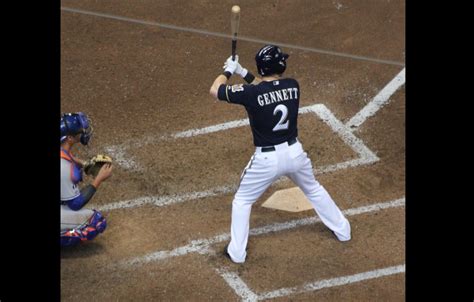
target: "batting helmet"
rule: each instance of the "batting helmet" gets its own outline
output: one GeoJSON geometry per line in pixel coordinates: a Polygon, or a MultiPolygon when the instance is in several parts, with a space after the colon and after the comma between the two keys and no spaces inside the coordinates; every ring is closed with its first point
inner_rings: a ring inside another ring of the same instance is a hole
{"type": "Polygon", "coordinates": [[[66,113],[61,116],[60,125],[61,139],[60,137],[61,144],[65,140],[68,135],[74,135],[81,134],[80,141],[83,145],[87,145],[92,135],[92,129],[91,122],[87,115],[81,112],[76,113],[66,113]]]}
{"type": "Polygon", "coordinates": [[[255,57],[258,73],[262,76],[266,76],[274,74],[281,74],[285,71],[286,67],[286,60],[290,55],[283,53],[279,47],[274,45],[266,45],[259,50],[255,57]]]}

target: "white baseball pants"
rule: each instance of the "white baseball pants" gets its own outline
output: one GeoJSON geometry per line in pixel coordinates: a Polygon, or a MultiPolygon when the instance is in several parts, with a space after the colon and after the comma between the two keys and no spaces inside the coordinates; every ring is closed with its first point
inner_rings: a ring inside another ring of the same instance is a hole
{"type": "Polygon", "coordinates": [[[284,175],[289,177],[304,193],[313,206],[317,214],[328,228],[333,231],[340,241],[347,241],[351,239],[351,229],[349,223],[323,186],[315,179],[311,162],[299,141],[290,146],[286,142],[275,146],[276,151],[266,152],[261,152],[261,147],[257,147],[255,152],[242,174],[239,188],[234,198],[232,205],[231,240],[228,246],[228,252],[234,262],[239,263],[245,262],[249,231],[249,221],[252,205],[275,180],[284,175]]]}

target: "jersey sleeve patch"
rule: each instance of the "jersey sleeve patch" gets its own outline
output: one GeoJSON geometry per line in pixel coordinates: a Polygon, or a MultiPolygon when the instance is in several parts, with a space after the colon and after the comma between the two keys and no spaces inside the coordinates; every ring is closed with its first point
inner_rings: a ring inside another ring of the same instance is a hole
{"type": "Polygon", "coordinates": [[[240,104],[245,106],[252,101],[250,99],[251,97],[251,86],[243,84],[237,84],[233,85],[228,85],[226,88],[226,95],[228,102],[238,104],[240,104]]]}
{"type": "Polygon", "coordinates": [[[224,101],[231,103],[244,105],[244,106],[250,102],[251,92],[251,85],[242,84],[228,85],[222,84],[218,90],[218,99],[224,101]]]}
{"type": "Polygon", "coordinates": [[[236,85],[229,86],[227,87],[231,89],[232,93],[238,92],[240,91],[244,91],[244,89],[243,84],[234,84],[236,85]]]}

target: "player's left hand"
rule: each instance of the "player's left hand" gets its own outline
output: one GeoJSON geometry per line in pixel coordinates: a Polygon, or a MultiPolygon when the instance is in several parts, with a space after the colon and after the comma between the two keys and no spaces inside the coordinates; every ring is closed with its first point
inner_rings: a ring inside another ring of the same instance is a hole
{"type": "Polygon", "coordinates": [[[95,177],[99,172],[104,165],[107,164],[112,164],[113,162],[112,158],[109,156],[101,154],[98,154],[90,159],[85,163],[83,168],[86,175],[91,175],[95,177]]]}
{"type": "Polygon", "coordinates": [[[242,68],[238,62],[238,60],[239,58],[237,54],[235,57],[235,62],[233,59],[232,61],[232,56],[229,57],[224,64],[223,69],[224,67],[224,71],[227,71],[231,73],[232,74],[236,73],[237,68],[240,67],[242,70],[242,68]]]}

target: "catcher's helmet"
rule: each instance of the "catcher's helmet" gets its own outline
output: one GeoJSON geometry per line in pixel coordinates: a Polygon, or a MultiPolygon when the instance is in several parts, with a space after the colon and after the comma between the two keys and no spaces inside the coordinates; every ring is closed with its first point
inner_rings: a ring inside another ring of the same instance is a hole
{"type": "Polygon", "coordinates": [[[76,113],[66,113],[61,116],[60,126],[61,138],[60,137],[61,144],[65,140],[68,135],[74,135],[81,134],[80,141],[83,145],[87,145],[92,135],[92,128],[90,120],[87,115],[81,112],[76,113]]]}
{"type": "Polygon", "coordinates": [[[286,67],[286,60],[290,55],[283,53],[279,47],[274,45],[266,45],[260,49],[257,53],[255,58],[258,72],[262,76],[266,76],[274,74],[281,74],[285,71],[286,67]]]}

